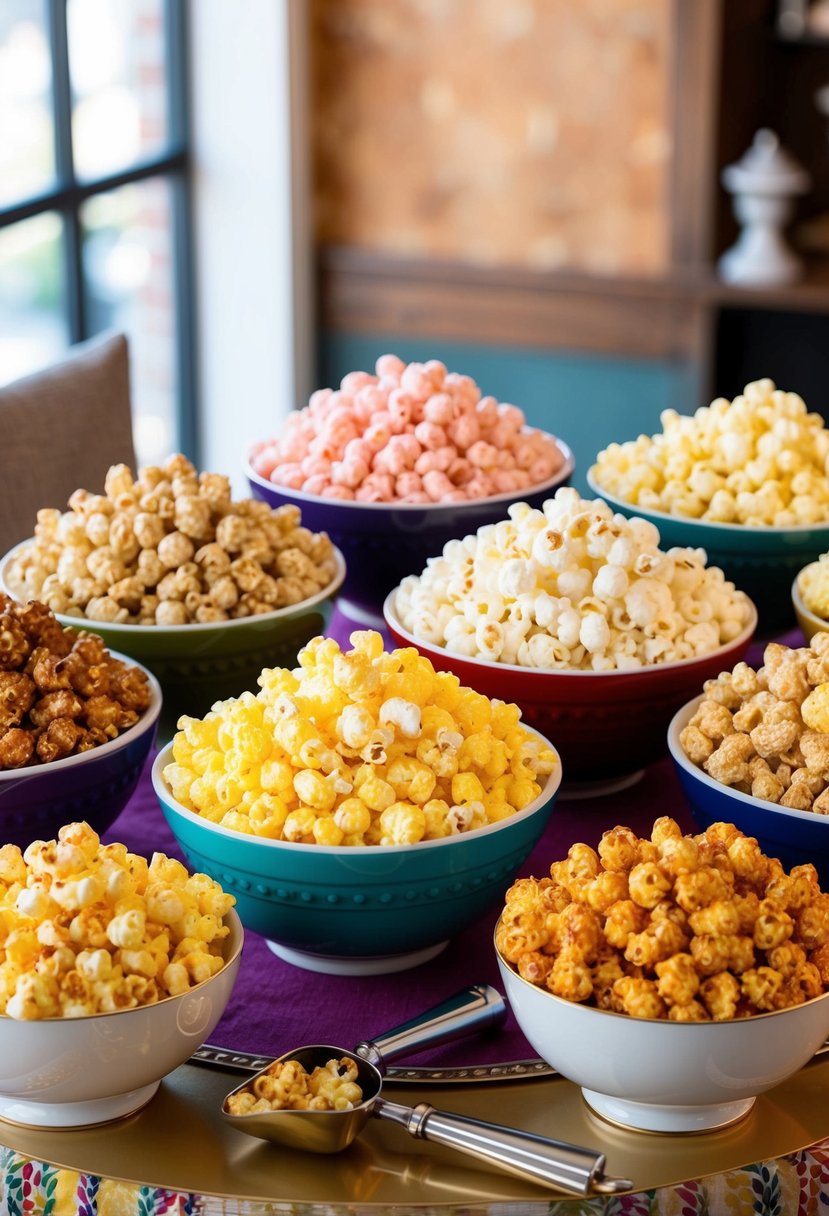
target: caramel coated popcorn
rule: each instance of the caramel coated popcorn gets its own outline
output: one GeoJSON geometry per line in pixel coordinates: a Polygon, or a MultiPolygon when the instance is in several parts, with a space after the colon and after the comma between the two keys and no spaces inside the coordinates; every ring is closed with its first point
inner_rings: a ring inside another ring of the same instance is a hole
{"type": "Polygon", "coordinates": [[[690,1021],[730,1020],[795,1006],[829,991],[829,894],[820,891],[816,869],[808,863],[785,871],[778,859],[763,855],[756,839],[744,835],[732,824],[716,823],[699,835],[684,835],[671,817],[656,820],[650,838],[640,838],[628,827],[618,826],[604,833],[597,850],[585,844],[572,845],[565,860],[552,863],[549,878],[520,878],[509,890],[496,931],[496,948],[524,979],[562,998],[635,1017],[690,1021]]]}
{"type": "Polygon", "coordinates": [[[518,706],[489,698],[461,685],[454,675],[437,671],[414,647],[385,652],[380,633],[365,631],[351,634],[352,650],[343,652],[334,639],[315,637],[298,653],[298,669],[265,669],[259,678],[260,692],[221,702],[202,719],[183,717],[173,741],[173,760],[162,773],[177,801],[223,827],[272,839],[334,846],[407,845],[466,832],[503,820],[532,802],[557,764],[556,754],[522,726],[518,706]]]}
{"type": "Polygon", "coordinates": [[[150,862],[118,843],[104,845],[89,824],[78,822],[61,827],[56,840],[32,842],[24,851],[11,843],[0,848],[0,1014],[22,1020],[83,1016],[129,1009],[180,994],[216,974],[224,966],[223,949],[229,929],[222,921],[236,900],[206,874],[191,874],[176,860],[155,852],[150,862]]]}
{"type": "Polygon", "coordinates": [[[778,643],[769,643],[764,650],[763,664],[756,672],[743,663],[704,684],[704,697],[680,735],[680,743],[689,759],[707,772],[715,780],[753,796],[789,808],[829,815],[829,632],[815,633],[809,646],[794,649],[778,643]]]}
{"type": "Polygon", "coordinates": [[[62,627],[46,604],[36,601],[23,605],[0,593],[0,771],[63,759],[110,741],[137,723],[152,700],[152,689],[144,670],[112,656],[97,635],[62,627]]]}
{"type": "Polygon", "coordinates": [[[16,553],[6,574],[7,585],[22,598],[39,598],[56,612],[103,623],[176,625],[217,622],[257,615],[304,601],[330,585],[336,573],[335,549],[327,535],[303,528],[299,509],[289,504],[275,509],[255,499],[232,501],[229,478],[217,473],[198,472],[183,455],[174,455],[162,466],[141,468],[136,479],[124,464],[110,467],[102,495],[81,488],[71,495],[66,512],[45,508],[38,512],[33,540],[16,553]]]}
{"type": "Polygon", "coordinates": [[[790,527],[829,520],[829,433],[820,414],[809,412],[798,394],[779,390],[768,378],[750,383],[733,402],[721,397],[687,417],[668,409],[661,414],[662,432],[620,444],[612,444],[599,453],[591,474],[598,488],[640,507],[712,522],[758,526],[790,527]]]}
{"type": "Polygon", "coordinates": [[[354,1060],[343,1056],[339,1059],[333,1058],[309,1073],[298,1060],[276,1061],[253,1079],[250,1085],[229,1095],[225,1103],[225,1110],[232,1115],[247,1115],[272,1110],[299,1110],[338,1111],[351,1110],[362,1101],[362,1088],[357,1084],[358,1068],[354,1060]]]}

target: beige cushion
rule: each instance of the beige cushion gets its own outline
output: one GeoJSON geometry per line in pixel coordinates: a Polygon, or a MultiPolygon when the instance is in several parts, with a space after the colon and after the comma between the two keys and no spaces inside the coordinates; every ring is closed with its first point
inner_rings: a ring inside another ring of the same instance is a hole
{"type": "Polygon", "coordinates": [[[0,388],[0,555],[33,532],[39,507],[66,508],[68,498],[77,487],[103,493],[104,477],[111,464],[125,463],[134,469],[135,463],[131,423],[128,344],[121,334],[91,340],[73,347],[63,362],[0,388]]]}

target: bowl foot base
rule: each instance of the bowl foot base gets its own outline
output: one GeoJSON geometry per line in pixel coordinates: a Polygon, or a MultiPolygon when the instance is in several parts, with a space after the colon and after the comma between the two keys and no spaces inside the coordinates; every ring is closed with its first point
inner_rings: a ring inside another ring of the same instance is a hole
{"type": "Polygon", "coordinates": [[[629,1101],[582,1088],[582,1095],[590,1108],[608,1122],[626,1129],[665,1133],[705,1132],[726,1127],[744,1118],[751,1111],[756,1099],[752,1097],[739,1100],[700,1106],[647,1104],[629,1101]]]}
{"type": "Polygon", "coordinates": [[[270,950],[284,961],[301,968],[323,974],[353,976],[388,974],[412,968],[429,961],[443,951],[448,944],[448,940],[419,950],[394,955],[345,957],[323,955],[291,948],[268,939],[267,944],[270,950]]]}
{"type": "Polygon", "coordinates": [[[113,1121],[134,1113],[147,1104],[159,1088],[160,1081],[155,1081],[147,1086],[109,1097],[76,1102],[39,1102],[6,1096],[0,1097],[0,1119],[18,1125],[37,1128],[52,1129],[85,1127],[113,1121]]]}
{"type": "Polygon", "coordinates": [[[640,781],[644,775],[646,769],[642,768],[620,776],[596,780],[563,780],[559,796],[560,800],[582,800],[615,794],[631,787],[640,781]]]}

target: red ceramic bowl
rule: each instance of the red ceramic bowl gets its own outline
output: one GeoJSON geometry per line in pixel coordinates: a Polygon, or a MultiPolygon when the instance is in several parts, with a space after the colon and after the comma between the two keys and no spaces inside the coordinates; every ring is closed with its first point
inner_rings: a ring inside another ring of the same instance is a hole
{"type": "Polygon", "coordinates": [[[749,623],[737,638],[704,657],[644,667],[632,672],[604,672],[538,669],[461,656],[414,636],[402,625],[395,611],[396,588],[384,601],[384,619],[395,644],[415,647],[438,669],[454,673],[462,683],[491,698],[514,702],[521,708],[523,721],[551,740],[561,756],[563,773],[562,797],[614,792],[640,778],[643,767],[667,755],[667,729],[675,711],[703,690],[703,682],[732,667],[744,657],[757,626],[757,614],[753,604],[749,623]]]}

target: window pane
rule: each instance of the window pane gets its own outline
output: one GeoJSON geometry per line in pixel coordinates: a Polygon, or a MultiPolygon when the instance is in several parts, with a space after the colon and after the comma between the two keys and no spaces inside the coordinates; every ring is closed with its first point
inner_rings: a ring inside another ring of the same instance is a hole
{"type": "Polygon", "coordinates": [[[88,327],[91,334],[110,328],[127,333],[130,342],[131,376],[135,444],[139,463],[157,463],[177,448],[176,405],[177,390],[174,353],[175,317],[170,185],[166,180],[157,178],[92,197],[82,206],[83,250],[88,327]]]}
{"type": "Polygon", "coordinates": [[[51,106],[51,62],[45,20],[45,0],[4,0],[0,7],[0,172],[0,206],[19,201],[48,187],[54,179],[54,147],[51,106]]]}
{"type": "Polygon", "coordinates": [[[162,0],[69,0],[67,7],[68,40],[73,103],[72,132],[76,174],[82,180],[116,171],[158,152],[167,142],[168,122],[166,88],[165,30],[162,0]]]}
{"type": "Polygon", "coordinates": [[[61,242],[62,224],[57,214],[47,213],[0,229],[0,383],[5,383],[39,369],[56,360],[68,345],[69,337],[64,314],[64,287],[62,275],[61,242]]]}

